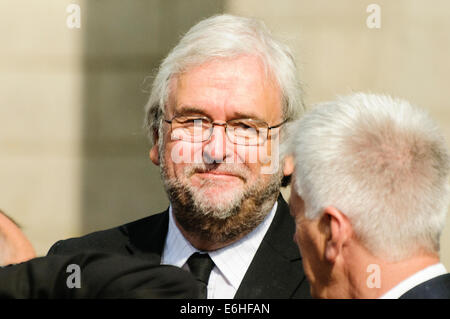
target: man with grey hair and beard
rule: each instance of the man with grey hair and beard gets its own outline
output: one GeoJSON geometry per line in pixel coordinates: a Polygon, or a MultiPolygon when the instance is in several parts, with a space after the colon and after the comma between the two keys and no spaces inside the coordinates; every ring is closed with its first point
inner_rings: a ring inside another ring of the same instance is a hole
{"type": "Polygon", "coordinates": [[[291,191],[290,208],[296,223],[295,239],[303,256],[303,265],[310,284],[312,297],[323,298],[450,298],[450,275],[439,259],[439,239],[445,224],[449,201],[449,190],[450,156],[445,140],[437,127],[426,113],[413,107],[406,101],[380,95],[358,93],[319,105],[290,127],[291,137],[290,150],[294,156],[295,167],[291,191]]]}
{"type": "Polygon", "coordinates": [[[146,111],[146,126],[153,143],[149,156],[153,163],[160,166],[162,179],[171,204],[166,211],[119,227],[56,243],[50,250],[50,254],[71,253],[85,249],[90,249],[133,255],[153,260],[157,263],[175,265],[191,271],[197,279],[202,291],[200,298],[309,298],[309,288],[302,267],[300,254],[292,239],[295,228],[286,203],[279,193],[284,177],[290,174],[278,152],[278,144],[284,141],[284,124],[299,117],[303,109],[300,87],[295,63],[288,47],[275,39],[261,21],[228,15],[220,15],[203,20],[189,30],[162,63],[155,78],[146,111]]]}

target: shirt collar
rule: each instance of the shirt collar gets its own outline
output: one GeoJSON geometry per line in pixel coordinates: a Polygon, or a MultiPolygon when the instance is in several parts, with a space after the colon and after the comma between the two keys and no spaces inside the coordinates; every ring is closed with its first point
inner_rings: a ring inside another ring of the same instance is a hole
{"type": "MultiPolygon", "coordinates": [[[[258,226],[248,234],[239,240],[227,246],[208,253],[220,272],[235,289],[237,290],[247,270],[275,215],[278,204],[276,201],[270,212],[258,226]]],[[[171,204],[169,210],[169,223],[168,232],[162,258],[162,264],[169,264],[182,267],[186,264],[188,258],[195,252],[200,251],[193,247],[190,243],[182,234],[176,224],[174,219],[171,204]]]]}
{"type": "Polygon", "coordinates": [[[411,289],[424,282],[441,275],[447,273],[445,266],[441,263],[437,263],[426,268],[414,274],[401,282],[380,297],[380,299],[397,299],[405,293],[411,289]]]}
{"type": "Polygon", "coordinates": [[[192,246],[188,240],[184,237],[179,229],[176,224],[174,219],[172,209],[172,204],[169,207],[169,222],[168,231],[161,261],[162,264],[167,264],[176,266],[183,267],[189,257],[194,253],[198,251],[195,247],[192,246]]]}

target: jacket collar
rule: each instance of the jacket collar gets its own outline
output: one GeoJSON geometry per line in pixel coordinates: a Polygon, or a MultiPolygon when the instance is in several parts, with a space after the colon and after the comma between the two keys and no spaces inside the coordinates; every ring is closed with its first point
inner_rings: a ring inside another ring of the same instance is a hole
{"type": "Polygon", "coordinates": [[[149,259],[153,260],[159,264],[161,261],[161,256],[163,251],[165,240],[168,230],[169,217],[167,208],[167,210],[161,213],[150,216],[132,223],[128,224],[123,227],[123,230],[128,237],[128,242],[126,245],[127,250],[133,255],[137,256],[144,259],[149,259]]]}
{"type": "Polygon", "coordinates": [[[242,299],[251,298],[291,298],[301,283],[306,280],[302,267],[301,258],[298,248],[292,240],[295,230],[295,225],[289,213],[288,206],[280,194],[278,201],[278,208],[274,219],[261,244],[234,298],[242,299]]]}

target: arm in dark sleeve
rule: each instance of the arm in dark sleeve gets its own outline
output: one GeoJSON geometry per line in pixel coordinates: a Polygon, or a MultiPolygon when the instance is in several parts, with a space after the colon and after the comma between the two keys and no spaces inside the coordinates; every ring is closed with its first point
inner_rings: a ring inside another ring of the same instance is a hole
{"type": "Polygon", "coordinates": [[[36,258],[26,262],[0,268],[0,298],[92,298],[195,298],[197,294],[195,280],[190,273],[177,267],[165,265],[159,265],[133,257],[90,252],[73,255],[56,255],[36,258]],[[73,276],[77,276],[75,269],[79,269],[79,288],[73,286],[73,276]]]}

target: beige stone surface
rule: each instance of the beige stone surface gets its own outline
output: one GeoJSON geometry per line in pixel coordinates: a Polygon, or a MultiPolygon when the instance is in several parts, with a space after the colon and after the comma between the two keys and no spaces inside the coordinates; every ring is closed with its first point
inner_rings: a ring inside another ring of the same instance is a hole
{"type": "Polygon", "coordinates": [[[16,220],[30,239],[39,255],[45,254],[51,243],[59,239],[79,234],[81,224],[79,216],[80,210],[80,140],[82,89],[81,54],[81,35],[79,30],[69,30],[66,25],[66,6],[72,1],[20,1],[1,1],[0,7],[0,122],[0,208],[16,220]]]}
{"type": "Polygon", "coordinates": [[[0,172],[3,183],[1,193],[1,209],[14,218],[19,224],[39,254],[45,254],[49,248],[49,244],[61,239],[78,235],[80,231],[80,198],[79,194],[80,182],[79,160],[71,156],[35,155],[2,156],[0,163],[1,168],[0,172]]]}

